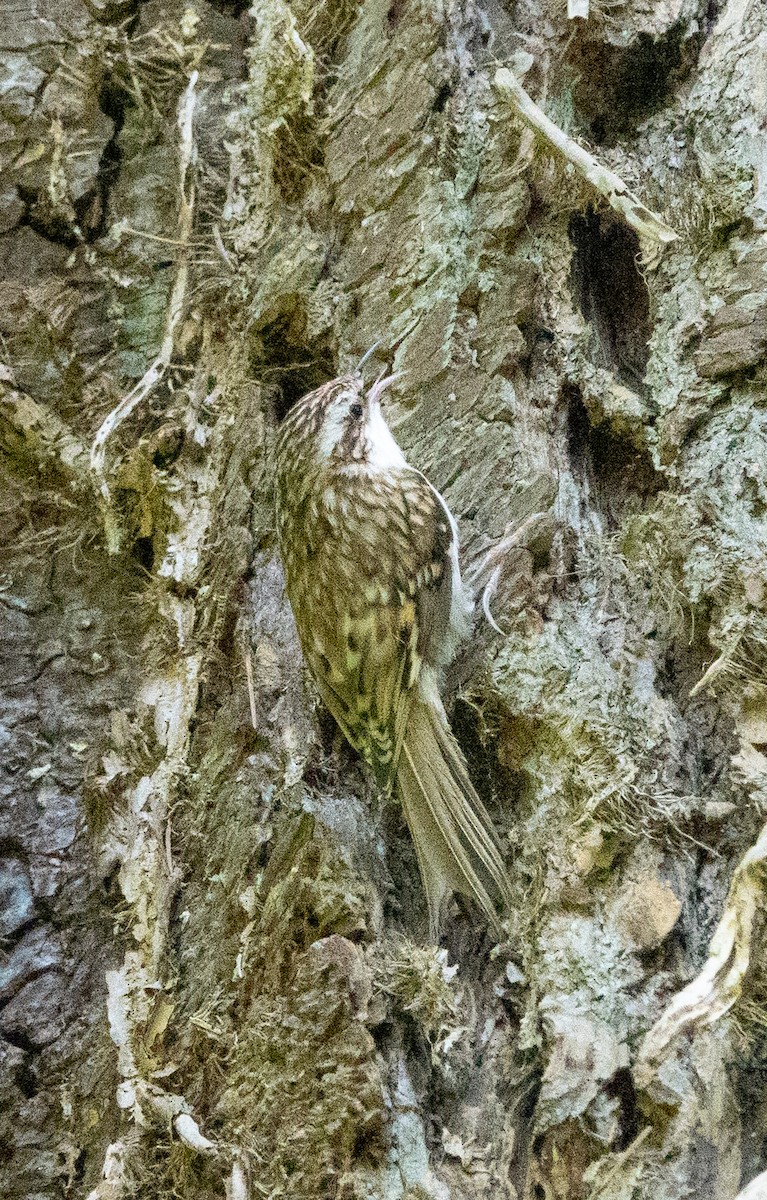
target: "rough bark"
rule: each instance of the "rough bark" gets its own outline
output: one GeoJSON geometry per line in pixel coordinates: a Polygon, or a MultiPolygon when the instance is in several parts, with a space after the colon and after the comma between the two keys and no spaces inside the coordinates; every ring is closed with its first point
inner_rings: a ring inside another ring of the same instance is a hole
{"type": "Polygon", "coordinates": [[[767,1165],[762,904],[767,794],[767,422],[764,405],[767,292],[767,9],[757,0],[652,0],[555,6],[539,0],[428,3],[424,0],[162,4],[132,0],[24,1],[0,20],[0,259],[3,691],[0,833],[0,1187],[5,1197],[196,1197],[387,1200],[671,1200],[762,1196],[767,1165]],[[517,903],[504,942],[494,947],[474,912],[455,904],[440,947],[428,945],[423,891],[402,815],[380,797],[313,697],[284,595],[271,522],[270,447],[278,420],[297,396],[349,366],[376,340],[403,377],[387,410],[404,450],[444,493],[459,521],[467,570],[509,533],[491,610],[502,636],[483,619],[451,682],[453,722],[477,784],[503,835],[517,903]]]}

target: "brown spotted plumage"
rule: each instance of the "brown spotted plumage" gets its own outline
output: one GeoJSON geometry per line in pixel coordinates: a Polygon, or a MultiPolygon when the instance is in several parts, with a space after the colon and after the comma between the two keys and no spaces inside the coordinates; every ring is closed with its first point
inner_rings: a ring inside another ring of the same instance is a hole
{"type": "Polygon", "coordinates": [[[389,380],[378,381],[366,392],[360,374],[338,378],[300,400],[285,419],[278,439],[276,481],[277,525],[287,587],[304,654],[324,700],[347,738],[369,763],[382,787],[396,786],[414,840],[429,907],[433,935],[444,895],[453,889],[474,898],[497,929],[496,899],[508,906],[509,889],[500,849],[488,815],[469,780],[464,759],[447,723],[438,688],[439,674],[467,629],[469,608],[459,576],[456,525],[443,500],[422,474],[408,465],[380,413],[380,395],[389,380]]]}

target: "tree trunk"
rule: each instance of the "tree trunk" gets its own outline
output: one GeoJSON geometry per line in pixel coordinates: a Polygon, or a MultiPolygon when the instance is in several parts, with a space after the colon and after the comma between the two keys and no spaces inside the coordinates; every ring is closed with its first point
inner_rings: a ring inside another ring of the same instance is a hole
{"type": "Polygon", "coordinates": [[[761,905],[767,844],[767,422],[763,405],[767,340],[767,8],[758,0],[587,2],[417,0],[161,4],[153,0],[40,1],[7,8],[0,90],[3,521],[0,869],[0,1184],[4,1197],[416,1200],[730,1200],[767,1195],[766,1002],[761,905]],[[444,494],[459,522],[466,575],[500,545],[489,605],[497,633],[478,608],[474,636],[448,684],[453,727],[504,841],[516,905],[499,947],[469,906],[454,902],[439,947],[429,944],[424,896],[408,831],[317,704],[287,607],[273,533],[270,454],[277,423],[298,396],[352,366],[377,341],[377,359],[405,372],[386,409],[404,452],[444,494]]]}

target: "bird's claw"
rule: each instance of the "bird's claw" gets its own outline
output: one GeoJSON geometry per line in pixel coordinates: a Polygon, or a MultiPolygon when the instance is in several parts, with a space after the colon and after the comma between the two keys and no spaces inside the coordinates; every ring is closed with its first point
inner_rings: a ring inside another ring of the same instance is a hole
{"type": "Polygon", "coordinates": [[[546,513],[536,512],[527,517],[520,525],[513,529],[507,526],[503,536],[495,546],[491,547],[472,573],[471,581],[475,590],[482,586],[481,601],[482,612],[493,630],[502,636],[508,636],[508,632],[500,627],[493,616],[490,605],[495,595],[501,578],[504,562],[510,550],[520,545],[524,536],[546,513]],[[482,581],[486,576],[487,580],[483,586],[482,581]]]}

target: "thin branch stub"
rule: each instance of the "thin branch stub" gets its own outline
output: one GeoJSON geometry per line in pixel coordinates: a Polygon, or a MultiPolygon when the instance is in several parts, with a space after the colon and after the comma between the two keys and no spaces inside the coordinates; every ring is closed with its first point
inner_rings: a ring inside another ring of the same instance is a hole
{"type": "Polygon", "coordinates": [[[708,959],[698,976],[673,998],[665,1011],[648,1032],[640,1049],[633,1073],[639,1087],[649,1087],[673,1041],[682,1032],[713,1024],[726,1014],[739,998],[744,980],[750,968],[754,924],[764,900],[764,868],[767,861],[767,824],[756,842],[743,857],[735,871],[722,917],[710,943],[708,959]]]}
{"type": "Polygon", "coordinates": [[[498,68],[494,78],[495,85],[526,124],[546,140],[552,150],[572,164],[582,177],[601,194],[637,233],[640,238],[645,265],[651,267],[657,264],[666,245],[677,239],[678,235],[656,214],[647,208],[630,190],[619,176],[599,162],[558,127],[529,96],[508,68],[498,68]]]}
{"type": "Polygon", "coordinates": [[[175,344],[176,333],[184,312],[189,272],[189,246],[192,234],[195,196],[193,169],[197,157],[193,134],[193,119],[196,100],[195,92],[199,72],[193,71],[179,102],[177,122],[179,133],[179,188],[178,243],[180,247],[178,266],[168,308],[164,337],[158,354],[142,378],[107,416],[95,436],[90,453],[90,465],[99,495],[104,517],[107,546],[110,553],[117,553],[120,545],[120,531],[112,508],[110,491],[105,468],[107,441],[161,380],[171,361],[175,344]]]}

